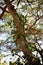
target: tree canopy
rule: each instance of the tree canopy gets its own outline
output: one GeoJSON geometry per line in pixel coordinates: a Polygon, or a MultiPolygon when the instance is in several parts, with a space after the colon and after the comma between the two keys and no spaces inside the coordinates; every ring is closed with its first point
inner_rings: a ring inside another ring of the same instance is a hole
{"type": "MultiPolygon", "coordinates": [[[[43,65],[43,46],[42,48],[43,44],[43,0],[0,0],[0,21],[2,21],[2,24],[0,24],[0,35],[3,34],[7,34],[6,37],[6,39],[4,39],[4,36],[3,38],[4,40],[0,40],[0,52],[1,53],[2,51],[7,52],[9,49],[11,53],[14,58],[15,55],[19,57],[14,63],[10,61],[9,64],[10,65],[43,65]],[[23,54],[23,55],[22,57],[20,52],[24,53],[23,54]],[[7,47],[5,49],[2,47],[7,47]],[[22,59],[22,63],[21,61],[22,59]]],[[[6,56],[8,55],[3,55],[3,57],[6,56]]],[[[1,56],[0,57],[2,57],[2,55],[0,54],[1,56]]]]}

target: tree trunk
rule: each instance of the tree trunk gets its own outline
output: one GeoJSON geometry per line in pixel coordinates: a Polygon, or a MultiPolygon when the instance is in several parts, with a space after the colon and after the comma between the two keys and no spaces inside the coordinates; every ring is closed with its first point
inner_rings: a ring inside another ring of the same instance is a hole
{"type": "Polygon", "coordinates": [[[11,4],[10,0],[4,0],[4,1],[8,8],[9,12],[9,14],[10,12],[14,20],[14,22],[16,26],[17,30],[20,34],[19,38],[17,40],[20,46],[20,48],[23,52],[27,60],[29,61],[30,65],[32,65],[34,64],[34,61],[37,59],[35,57],[31,55],[31,53],[26,47],[25,43],[22,38],[22,36],[24,33],[24,31],[20,23],[20,21],[17,14],[15,9],[14,8],[11,4]],[[33,64],[32,64],[32,63],[33,63],[33,64]]]}

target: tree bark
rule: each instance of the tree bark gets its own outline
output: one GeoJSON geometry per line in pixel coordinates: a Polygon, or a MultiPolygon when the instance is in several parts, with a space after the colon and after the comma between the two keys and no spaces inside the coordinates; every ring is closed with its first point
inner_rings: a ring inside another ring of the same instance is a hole
{"type": "Polygon", "coordinates": [[[31,63],[35,61],[37,59],[35,57],[31,55],[31,53],[26,47],[25,43],[22,38],[22,36],[24,33],[24,31],[20,23],[20,21],[17,14],[15,9],[14,8],[11,4],[10,0],[4,0],[4,1],[8,8],[9,12],[12,16],[14,20],[14,22],[16,26],[17,30],[20,34],[19,38],[17,40],[20,46],[20,48],[23,52],[27,60],[29,61],[30,65],[33,65],[31,63]]]}

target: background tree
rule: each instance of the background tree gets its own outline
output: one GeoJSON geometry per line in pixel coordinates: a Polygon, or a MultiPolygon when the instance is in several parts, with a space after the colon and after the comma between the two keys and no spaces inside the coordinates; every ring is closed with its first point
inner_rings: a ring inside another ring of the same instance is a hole
{"type": "MultiPolygon", "coordinates": [[[[4,0],[0,2],[0,7],[1,11],[2,11],[0,15],[0,19],[4,20],[2,21],[7,23],[3,23],[5,24],[0,27],[3,27],[4,29],[1,28],[0,32],[2,33],[3,32],[9,32],[7,33],[11,36],[9,37],[8,37],[6,41],[1,41],[1,46],[4,42],[4,45],[6,43],[10,43],[8,42],[12,43],[15,43],[16,47],[16,48],[11,49],[13,48],[11,46],[7,46],[8,50],[9,48],[10,50],[11,51],[13,56],[14,56],[14,52],[15,50],[16,54],[20,51],[22,51],[24,54],[25,58],[27,62],[27,65],[39,65],[37,64],[41,65],[41,61],[43,65],[43,48],[41,48],[42,43],[40,45],[40,41],[41,42],[43,42],[43,0],[10,0],[12,1],[8,0],[4,0]],[[34,52],[37,51],[36,56],[32,53],[34,52]],[[10,41],[8,41],[9,39],[10,38],[11,38],[10,41]],[[38,55],[39,53],[40,57],[38,55]],[[40,60],[41,57],[42,60],[40,60]]],[[[26,64],[25,61],[24,63],[26,64]]]]}

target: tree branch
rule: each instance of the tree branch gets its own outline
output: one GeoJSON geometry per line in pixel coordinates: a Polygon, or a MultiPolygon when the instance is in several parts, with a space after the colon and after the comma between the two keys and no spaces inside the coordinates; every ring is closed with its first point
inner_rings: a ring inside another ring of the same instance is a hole
{"type": "MultiPolygon", "coordinates": [[[[17,40],[20,46],[20,47],[28,61],[30,62],[32,62],[33,57],[34,58],[31,54],[31,52],[27,49],[25,44],[23,40],[21,35],[25,34],[24,33],[24,31],[21,25],[20,26],[20,21],[16,12],[16,10],[14,10],[13,6],[11,4],[10,0],[4,0],[8,8],[8,9],[12,16],[14,20],[14,22],[16,26],[17,30],[20,34],[19,38],[17,40]],[[30,60],[31,60],[32,61],[30,61],[30,60]]],[[[35,57],[35,59],[36,59],[36,58],[35,57]]]]}
{"type": "Polygon", "coordinates": [[[36,20],[33,24],[34,25],[30,26],[30,28],[34,26],[35,26],[36,22],[43,17],[43,15],[41,16],[37,19],[36,20]]]}
{"type": "MultiPolygon", "coordinates": [[[[4,12],[8,12],[9,13],[6,9],[7,7],[6,5],[3,9],[0,5],[0,7],[2,10],[3,11],[1,15],[0,16],[0,20],[4,14],[4,12]]],[[[14,1],[15,0],[12,0],[11,3],[14,1]]]]}

